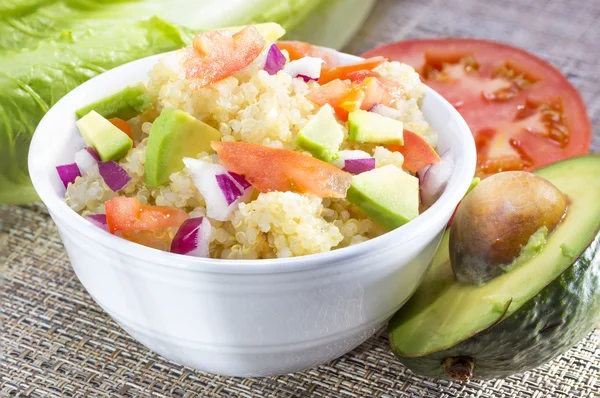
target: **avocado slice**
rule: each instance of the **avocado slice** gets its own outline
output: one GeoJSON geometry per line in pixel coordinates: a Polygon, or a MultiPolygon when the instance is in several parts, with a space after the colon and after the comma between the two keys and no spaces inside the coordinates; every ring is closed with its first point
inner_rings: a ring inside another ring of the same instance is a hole
{"type": "Polygon", "coordinates": [[[119,118],[123,120],[128,120],[142,113],[152,106],[152,98],[148,92],[144,82],[138,82],[126,87],[122,90],[82,108],[76,111],[77,118],[81,118],[93,110],[106,118],[119,118]]]}
{"type": "Polygon", "coordinates": [[[334,115],[334,110],[329,104],[325,104],[298,134],[296,142],[299,147],[308,151],[315,157],[324,161],[329,162],[337,158],[340,145],[344,138],[343,132],[334,115]]]}
{"type": "Polygon", "coordinates": [[[469,371],[475,379],[487,379],[504,377],[536,367],[564,352],[588,334],[600,320],[600,206],[597,201],[600,194],[600,155],[587,155],[562,161],[538,170],[535,173],[547,179],[569,198],[570,204],[565,218],[547,238],[547,242],[536,255],[508,272],[480,286],[456,283],[449,261],[449,232],[445,234],[429,270],[422,283],[407,304],[398,311],[389,323],[389,335],[391,347],[402,363],[415,373],[430,377],[468,379],[469,371]]]}
{"type": "Polygon", "coordinates": [[[132,147],[133,143],[129,136],[95,111],[91,111],[76,122],[78,128],[87,145],[95,149],[102,161],[118,160],[125,156],[132,147]]]}
{"type": "Polygon", "coordinates": [[[347,192],[347,199],[359,208],[374,221],[386,229],[391,230],[403,225],[419,215],[419,188],[418,179],[393,165],[388,165],[353,176],[351,185],[347,192]]]}
{"type": "Polygon", "coordinates": [[[372,112],[361,110],[356,110],[349,113],[348,120],[348,140],[381,144],[389,144],[404,145],[403,132],[403,122],[372,112]]]}
{"type": "Polygon", "coordinates": [[[148,139],[146,150],[145,175],[145,183],[150,187],[156,187],[168,181],[171,174],[184,169],[183,157],[195,157],[202,152],[214,153],[214,151],[210,145],[212,141],[217,141],[221,140],[221,134],[218,130],[207,124],[180,110],[165,107],[152,125],[148,139]]]}

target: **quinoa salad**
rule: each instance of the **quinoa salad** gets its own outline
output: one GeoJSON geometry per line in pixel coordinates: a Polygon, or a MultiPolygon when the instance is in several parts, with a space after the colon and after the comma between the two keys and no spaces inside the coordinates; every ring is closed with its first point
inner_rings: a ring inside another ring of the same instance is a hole
{"type": "Polygon", "coordinates": [[[446,181],[437,169],[451,166],[451,156],[436,154],[437,137],[419,108],[426,89],[413,67],[377,57],[342,65],[336,51],[300,42],[277,41],[285,31],[277,24],[261,24],[197,34],[191,46],[163,56],[149,73],[147,82],[135,82],[121,91],[77,110],[77,126],[85,142],[72,163],[56,167],[66,189],[64,200],[70,208],[110,234],[153,248],[191,256],[230,259],[260,259],[290,257],[326,252],[367,241],[413,220],[439,197],[446,181]]]}

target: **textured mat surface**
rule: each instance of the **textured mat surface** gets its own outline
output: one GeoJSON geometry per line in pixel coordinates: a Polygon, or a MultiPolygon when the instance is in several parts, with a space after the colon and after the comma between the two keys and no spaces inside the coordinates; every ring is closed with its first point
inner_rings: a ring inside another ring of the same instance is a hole
{"type": "MultiPolygon", "coordinates": [[[[0,295],[4,327],[0,336],[0,396],[27,396],[31,397],[64,396],[92,397],[96,396],[217,397],[397,397],[421,396],[430,397],[600,397],[600,330],[596,330],[576,347],[554,361],[535,370],[503,380],[461,384],[420,378],[407,371],[388,350],[386,336],[380,334],[338,360],[303,373],[268,379],[247,379],[220,377],[194,371],[170,362],[147,350],[129,337],[99,308],[86,292],[71,269],[55,227],[42,205],[23,206],[0,206],[0,264],[5,279],[0,295]]],[[[371,16],[347,50],[357,54],[383,42],[415,37],[455,36],[492,38],[521,46],[545,58],[561,69],[582,92],[594,125],[594,148],[600,152],[600,45],[600,2],[596,0],[537,0],[528,2],[517,0],[464,0],[453,2],[433,0],[380,0],[371,16]]]]}

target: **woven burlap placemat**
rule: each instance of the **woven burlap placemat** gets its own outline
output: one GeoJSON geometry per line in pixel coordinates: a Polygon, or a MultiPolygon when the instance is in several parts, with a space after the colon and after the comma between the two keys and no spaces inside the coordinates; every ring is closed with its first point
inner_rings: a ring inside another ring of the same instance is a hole
{"type": "MultiPolygon", "coordinates": [[[[535,370],[506,379],[484,382],[455,383],[421,378],[406,370],[391,354],[384,334],[380,333],[352,352],[328,364],[302,373],[267,379],[248,379],[221,377],[195,371],[165,360],[134,341],[101,310],[85,291],[73,272],[52,221],[42,205],[19,206],[0,206],[0,263],[5,281],[1,289],[3,328],[0,338],[0,396],[46,397],[51,396],[102,397],[106,396],[207,397],[392,397],[416,396],[437,397],[600,397],[600,330],[596,330],[576,347],[557,359],[535,370]]],[[[380,0],[371,16],[347,50],[358,54],[380,43],[411,37],[458,36],[491,38],[519,45],[547,59],[562,70],[580,90],[587,104],[594,126],[594,148],[600,151],[600,47],[600,2],[596,0],[541,0],[521,1],[465,0],[453,2],[438,0],[380,0]]]]}

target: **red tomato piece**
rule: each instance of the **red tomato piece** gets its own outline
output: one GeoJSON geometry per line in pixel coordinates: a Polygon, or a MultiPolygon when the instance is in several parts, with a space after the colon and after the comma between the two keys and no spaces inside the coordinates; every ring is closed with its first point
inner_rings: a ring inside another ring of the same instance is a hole
{"type": "Polygon", "coordinates": [[[348,80],[339,80],[339,79],[330,82],[324,85],[321,85],[310,91],[307,95],[308,99],[320,106],[327,104],[331,105],[334,109],[339,119],[347,120],[348,115],[348,111],[340,106],[341,101],[350,97],[352,95],[357,95],[356,91],[353,94],[353,84],[348,80]]]}
{"type": "Polygon", "coordinates": [[[233,35],[227,30],[219,30],[197,34],[193,41],[193,48],[185,49],[184,62],[187,78],[193,80],[195,88],[199,88],[229,77],[250,65],[258,56],[266,45],[264,38],[254,26],[250,25],[233,35]]]}
{"type": "Polygon", "coordinates": [[[349,74],[358,72],[359,71],[370,71],[381,64],[386,61],[386,58],[379,56],[375,57],[372,57],[356,63],[336,66],[337,67],[329,67],[325,66],[321,68],[321,74],[319,80],[319,84],[325,84],[333,80],[338,79],[342,80],[347,79],[349,74]]]}
{"type": "Polygon", "coordinates": [[[156,206],[142,205],[136,198],[122,197],[117,197],[105,202],[106,216],[109,232],[114,234],[117,231],[146,231],[164,228],[179,227],[189,216],[185,211],[173,207],[163,206],[156,206]]]}
{"type": "Polygon", "coordinates": [[[240,142],[213,142],[212,146],[225,166],[230,171],[243,175],[252,186],[262,192],[277,191],[289,191],[303,193],[309,193],[322,197],[345,197],[352,180],[352,175],[316,158],[298,152],[259,145],[240,142]]]}
{"type": "Polygon", "coordinates": [[[133,147],[135,147],[135,142],[133,136],[133,135],[130,124],[126,121],[119,118],[112,118],[108,120],[115,126],[128,135],[131,139],[133,143],[133,147]]]}
{"type": "Polygon", "coordinates": [[[388,150],[400,152],[404,157],[403,168],[415,173],[430,164],[437,164],[441,162],[441,159],[434,149],[419,135],[411,131],[405,129],[403,133],[404,139],[404,145],[389,145],[388,150]]]}
{"type": "Polygon", "coordinates": [[[478,149],[478,175],[483,176],[507,170],[532,170],[556,161],[589,152],[591,140],[591,127],[584,103],[577,91],[560,72],[547,62],[521,49],[492,41],[469,39],[425,39],[399,42],[385,45],[369,51],[362,56],[369,57],[380,55],[409,64],[419,72],[423,81],[443,96],[458,109],[472,130],[478,149]]]}
{"type": "Polygon", "coordinates": [[[279,41],[275,43],[280,50],[286,50],[288,53],[291,61],[299,59],[308,56],[324,59],[326,67],[336,67],[339,63],[339,59],[335,51],[327,48],[314,45],[300,41],[279,41]]]}
{"type": "Polygon", "coordinates": [[[379,78],[380,76],[378,73],[371,70],[359,70],[347,74],[346,79],[347,79],[354,83],[362,83],[366,78],[370,77],[374,77],[379,78]]]}
{"type": "Polygon", "coordinates": [[[307,94],[307,98],[319,105],[330,104],[334,109],[338,118],[345,121],[348,117],[349,112],[360,109],[368,110],[377,103],[388,106],[392,106],[400,97],[402,93],[402,88],[379,77],[366,77],[362,81],[354,83],[347,79],[343,80],[337,79],[323,85],[317,87],[307,94]]]}

